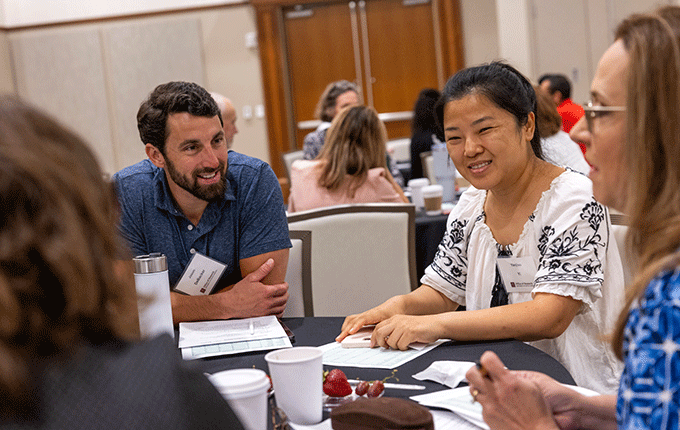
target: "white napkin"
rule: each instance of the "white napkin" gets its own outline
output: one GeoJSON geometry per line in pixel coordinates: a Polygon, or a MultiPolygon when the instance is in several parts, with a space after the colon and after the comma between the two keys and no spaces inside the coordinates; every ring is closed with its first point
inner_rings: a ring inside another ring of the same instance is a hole
{"type": "Polygon", "coordinates": [[[466,372],[475,364],[474,362],[460,361],[435,361],[426,369],[418,373],[413,375],[413,378],[420,380],[431,380],[455,389],[465,378],[466,372]]]}

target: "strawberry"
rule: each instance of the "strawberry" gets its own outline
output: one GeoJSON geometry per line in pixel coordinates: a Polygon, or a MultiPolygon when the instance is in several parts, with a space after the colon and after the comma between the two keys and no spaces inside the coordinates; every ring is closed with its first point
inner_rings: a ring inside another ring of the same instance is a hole
{"type": "Polygon", "coordinates": [[[338,369],[333,369],[329,372],[325,372],[324,375],[323,392],[329,396],[334,397],[343,397],[352,393],[352,389],[344,372],[338,369]]]}
{"type": "Polygon", "coordinates": [[[370,397],[378,397],[383,393],[384,389],[384,384],[382,381],[378,380],[373,382],[367,392],[367,396],[370,397]]]}
{"type": "Polygon", "coordinates": [[[362,396],[367,393],[370,383],[366,381],[361,381],[357,386],[355,389],[355,393],[359,396],[362,396]]]}

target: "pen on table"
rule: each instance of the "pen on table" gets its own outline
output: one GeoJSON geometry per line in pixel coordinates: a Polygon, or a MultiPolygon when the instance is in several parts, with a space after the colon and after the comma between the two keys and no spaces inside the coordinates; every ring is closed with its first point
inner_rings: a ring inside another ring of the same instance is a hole
{"type": "MultiPolygon", "coordinates": [[[[426,389],[426,387],[421,385],[403,384],[393,383],[384,383],[385,389],[392,388],[390,389],[395,389],[418,390],[422,390],[426,389]]],[[[350,379],[347,381],[351,384],[358,384],[363,381],[360,380],[350,379]]]]}
{"type": "Polygon", "coordinates": [[[252,319],[251,321],[250,319],[249,324],[250,335],[254,335],[254,327],[252,319]]]}

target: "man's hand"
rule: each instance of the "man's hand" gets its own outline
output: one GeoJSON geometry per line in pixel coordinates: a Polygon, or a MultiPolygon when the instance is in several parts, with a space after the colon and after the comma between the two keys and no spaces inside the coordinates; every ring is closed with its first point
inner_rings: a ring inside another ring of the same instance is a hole
{"type": "Polygon", "coordinates": [[[225,301],[224,305],[227,309],[232,308],[233,317],[239,318],[272,315],[281,316],[285,309],[288,298],[288,286],[285,282],[280,284],[266,285],[261,282],[271,271],[274,267],[274,260],[270,258],[256,270],[248,275],[242,280],[233,286],[233,288],[217,295],[224,295],[225,301]]]}
{"type": "Polygon", "coordinates": [[[223,307],[228,313],[227,318],[241,318],[271,315],[281,316],[285,309],[288,298],[288,287],[287,283],[268,285],[261,282],[274,268],[274,260],[270,258],[262,264],[259,268],[247,275],[230,289],[217,293],[215,297],[221,299],[223,307]]]}
{"type": "Polygon", "coordinates": [[[256,269],[244,277],[240,282],[217,293],[206,296],[188,296],[173,292],[171,295],[173,311],[173,319],[175,324],[186,321],[202,321],[263,316],[270,315],[281,316],[285,309],[288,298],[288,286],[286,282],[268,285],[261,282],[274,270],[275,262],[274,258],[269,258],[256,269]]]}

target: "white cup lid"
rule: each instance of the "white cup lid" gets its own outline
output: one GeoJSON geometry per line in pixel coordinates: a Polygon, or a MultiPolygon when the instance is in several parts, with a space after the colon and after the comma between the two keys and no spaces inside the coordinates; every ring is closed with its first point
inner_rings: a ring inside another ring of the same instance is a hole
{"type": "Polygon", "coordinates": [[[422,192],[424,197],[430,197],[439,196],[443,195],[443,186],[439,184],[434,184],[436,185],[429,185],[422,188],[422,192]]]}
{"type": "Polygon", "coordinates": [[[268,391],[270,384],[269,379],[264,371],[257,369],[233,369],[215,373],[209,377],[212,384],[224,395],[228,396],[241,397],[268,391]]]}
{"type": "Polygon", "coordinates": [[[412,179],[408,181],[408,186],[412,188],[415,187],[422,187],[426,186],[430,184],[430,182],[428,178],[415,178],[417,179],[412,179]]]}

